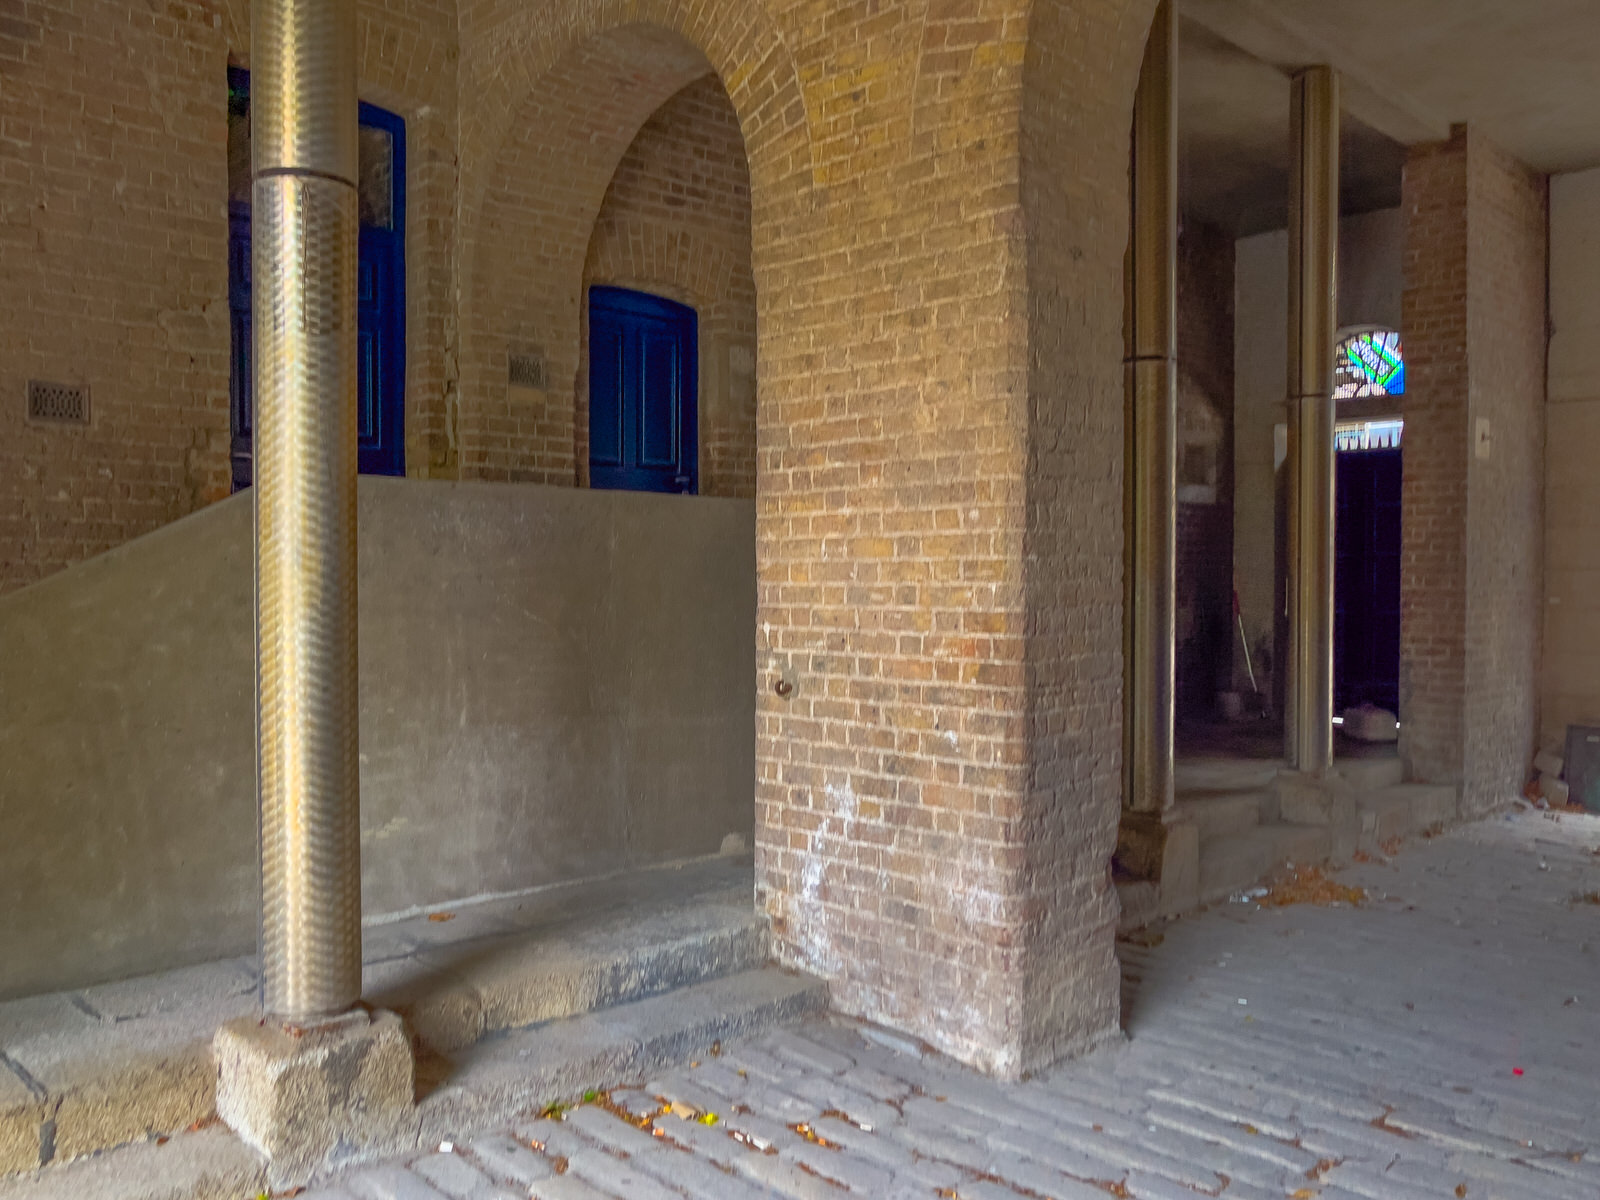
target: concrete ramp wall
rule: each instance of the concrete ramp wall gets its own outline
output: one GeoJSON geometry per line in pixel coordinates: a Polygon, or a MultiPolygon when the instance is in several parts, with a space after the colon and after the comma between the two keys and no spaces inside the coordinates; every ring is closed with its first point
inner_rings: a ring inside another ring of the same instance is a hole
{"type": "MultiPolygon", "coordinates": [[[[360,493],[361,764],[364,908],[368,918],[716,852],[726,833],[752,833],[754,764],[754,527],[750,502],[494,484],[450,484],[363,478],[360,493]]],[[[254,777],[251,511],[246,493],[1,600],[0,612],[0,999],[139,974],[255,950],[258,892],[254,777]]]]}

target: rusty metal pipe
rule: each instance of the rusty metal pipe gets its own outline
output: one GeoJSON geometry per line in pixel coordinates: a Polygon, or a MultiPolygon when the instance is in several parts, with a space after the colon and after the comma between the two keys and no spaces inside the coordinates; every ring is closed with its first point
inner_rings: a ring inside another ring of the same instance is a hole
{"type": "Polygon", "coordinates": [[[357,111],[354,0],[255,0],[252,32],[253,268],[258,796],[260,810],[262,998],[265,1013],[287,1021],[304,1022],[343,1013],[359,1001],[361,981],[356,590],[356,415],[357,111]]]}

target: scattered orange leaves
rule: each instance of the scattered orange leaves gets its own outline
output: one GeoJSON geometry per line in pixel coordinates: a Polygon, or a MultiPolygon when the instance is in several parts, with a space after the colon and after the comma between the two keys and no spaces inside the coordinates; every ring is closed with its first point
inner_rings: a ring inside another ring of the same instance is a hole
{"type": "Polygon", "coordinates": [[[455,914],[450,912],[437,912],[429,914],[427,919],[431,922],[438,923],[447,922],[455,918],[455,914]]]}
{"type": "Polygon", "coordinates": [[[1321,867],[1297,868],[1292,874],[1274,884],[1258,902],[1264,907],[1285,907],[1298,904],[1325,906],[1340,904],[1359,906],[1368,899],[1364,889],[1339,883],[1329,878],[1321,867]]]}
{"type": "Polygon", "coordinates": [[[788,1126],[791,1130],[809,1142],[825,1148],[838,1150],[843,1148],[819,1134],[807,1122],[800,1122],[788,1126]]]}

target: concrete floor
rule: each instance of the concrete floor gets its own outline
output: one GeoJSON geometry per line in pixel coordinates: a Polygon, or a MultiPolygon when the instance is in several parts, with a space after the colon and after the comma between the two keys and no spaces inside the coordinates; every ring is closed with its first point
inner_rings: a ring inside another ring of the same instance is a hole
{"type": "Polygon", "coordinates": [[[1363,908],[1220,906],[1124,946],[1127,1043],[1014,1087],[995,1084],[881,1032],[831,1020],[770,1034],[611,1095],[636,1125],[593,1103],[428,1154],[352,1174],[302,1200],[468,1200],[690,1197],[909,1197],[1191,1200],[1204,1195],[1235,1200],[1486,1200],[1590,1200],[1600,1193],[1600,987],[1600,819],[1521,812],[1412,845],[1392,861],[1360,864],[1339,877],[1368,891],[1363,908]]]}

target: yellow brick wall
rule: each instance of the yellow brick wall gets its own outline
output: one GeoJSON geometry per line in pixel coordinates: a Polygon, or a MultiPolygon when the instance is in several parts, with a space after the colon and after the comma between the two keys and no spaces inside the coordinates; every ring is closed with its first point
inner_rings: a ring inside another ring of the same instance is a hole
{"type": "Polygon", "coordinates": [[[123,542],[228,493],[228,380],[226,277],[225,49],[218,16],[204,2],[181,0],[155,8],[98,0],[11,5],[0,25],[0,591],[9,590],[123,542]],[[87,427],[27,422],[26,386],[29,379],[88,385],[92,417],[87,427]],[[210,109],[186,102],[209,89],[216,94],[210,109]]]}

